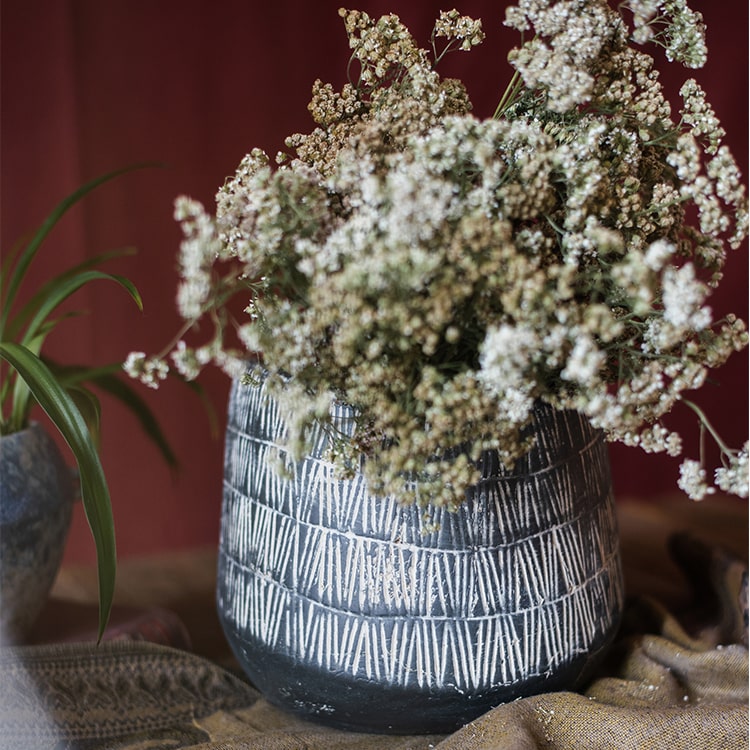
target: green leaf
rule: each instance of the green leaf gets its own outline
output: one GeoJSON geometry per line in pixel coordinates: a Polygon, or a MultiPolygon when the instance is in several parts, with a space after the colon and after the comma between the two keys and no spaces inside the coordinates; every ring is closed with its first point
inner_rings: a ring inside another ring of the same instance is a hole
{"type": "Polygon", "coordinates": [[[5,298],[5,287],[9,278],[10,270],[13,266],[23,247],[23,238],[14,243],[9,251],[3,251],[2,263],[0,265],[0,298],[5,298]]]}
{"type": "Polygon", "coordinates": [[[178,468],[178,460],[168,441],[163,433],[153,412],[143,398],[124,380],[113,375],[100,375],[90,379],[91,382],[122,402],[134,414],[145,434],[149,437],[159,450],[163,458],[170,468],[174,469],[178,468]]]}
{"type": "Polygon", "coordinates": [[[101,427],[101,405],[99,400],[95,394],[89,389],[81,385],[65,387],[65,390],[72,399],[84,420],[91,435],[93,442],[98,452],[100,447],[101,427]]]}
{"type": "Polygon", "coordinates": [[[22,308],[14,313],[12,318],[8,320],[4,336],[5,340],[17,340],[18,335],[26,323],[37,311],[44,302],[63,281],[76,275],[81,272],[103,264],[114,259],[135,254],[135,249],[127,247],[109,251],[99,254],[91,258],[88,258],[44,283],[22,308]]]}
{"type": "Polygon", "coordinates": [[[142,310],[142,301],[136,288],[130,280],[122,276],[110,274],[94,270],[87,270],[79,273],[55,285],[39,308],[29,324],[21,343],[25,345],[28,340],[37,336],[40,329],[54,309],[80,288],[93,280],[102,279],[114,281],[126,290],[134,300],[137,306],[142,310]]]}
{"type": "Polygon", "coordinates": [[[27,384],[37,402],[48,415],[72,450],[77,462],[81,480],[83,506],[96,545],[99,585],[99,627],[98,634],[100,640],[107,623],[113,601],[116,561],[114,527],[109,492],[99,457],[86,424],[75,404],[47,366],[33,353],[21,345],[8,342],[0,342],[0,356],[10,364],[27,384]]]}
{"type": "Polygon", "coordinates": [[[193,391],[200,400],[204,407],[209,423],[210,434],[213,439],[218,439],[219,435],[219,423],[217,415],[213,405],[207,395],[201,384],[194,380],[187,380],[183,377],[170,372],[170,376],[178,377],[180,381],[193,391]]]}
{"type": "MultiPolygon", "coordinates": [[[[8,278],[3,277],[0,281],[5,291],[0,314],[0,339],[4,339],[3,332],[9,318],[13,303],[30,264],[33,260],[43,241],[52,229],[66,212],[86,195],[100,185],[125,173],[148,166],[157,166],[153,164],[137,164],[108,173],[87,183],[61,201],[48,216],[18,257],[12,272],[8,278]]],[[[4,268],[2,272],[7,273],[9,269],[4,268]]]]}
{"type": "Polygon", "coordinates": [[[60,381],[70,388],[81,382],[87,382],[108,393],[123,403],[133,414],[146,434],[157,447],[168,465],[173,469],[178,467],[177,458],[159,425],[156,417],[146,402],[126,380],[116,376],[123,371],[121,362],[92,368],[80,366],[61,366],[49,364],[56,373],[60,381]]]}
{"type": "MultiPolygon", "coordinates": [[[[33,403],[30,390],[23,378],[19,377],[17,371],[9,381],[13,379],[13,386],[11,394],[11,408],[10,419],[7,432],[11,433],[22,430],[28,423],[29,414],[33,403]]],[[[44,339],[43,334],[26,343],[26,349],[33,355],[38,356],[44,339]]]]}
{"type": "MultiPolygon", "coordinates": [[[[3,421],[0,430],[0,434],[8,434],[22,430],[28,425],[28,418],[32,404],[29,398],[28,388],[23,381],[16,377],[16,373],[11,372],[8,376],[3,378],[0,382],[0,402],[4,416],[6,412],[6,402],[10,404],[7,408],[8,417],[7,422],[3,421]]],[[[41,347],[47,335],[63,320],[83,314],[79,312],[69,312],[54,320],[48,320],[42,325],[36,338],[26,342],[24,346],[35,354],[40,355],[41,347]]]]}

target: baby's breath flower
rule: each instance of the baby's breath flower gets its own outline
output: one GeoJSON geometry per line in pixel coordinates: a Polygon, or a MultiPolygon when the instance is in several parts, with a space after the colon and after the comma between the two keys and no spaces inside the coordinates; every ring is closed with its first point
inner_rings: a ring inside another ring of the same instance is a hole
{"type": "Polygon", "coordinates": [[[600,350],[592,338],[583,332],[578,335],[574,333],[575,343],[572,350],[560,375],[564,379],[587,385],[599,377],[601,369],[606,359],[605,353],[600,350]]]}
{"type": "Polygon", "coordinates": [[[705,470],[698,461],[690,459],[685,459],[680,466],[680,475],[678,481],[678,486],[693,500],[703,500],[707,494],[712,494],[716,491],[707,484],[705,470]]]}
{"type": "Polygon", "coordinates": [[[481,352],[481,369],[479,375],[481,381],[488,390],[496,395],[502,404],[506,416],[510,421],[521,424],[528,418],[533,404],[533,381],[529,381],[528,374],[533,366],[533,358],[540,350],[538,334],[533,330],[525,326],[512,326],[505,324],[489,331],[482,345],[481,352]]]}
{"type": "Polygon", "coordinates": [[[123,369],[129,376],[139,380],[145,385],[156,390],[159,387],[159,383],[167,377],[169,370],[168,365],[162,360],[156,357],[148,357],[144,352],[133,352],[128,355],[123,365],[123,369]]]}
{"type": "Polygon", "coordinates": [[[683,62],[688,68],[700,68],[705,64],[707,56],[707,50],[705,42],[705,27],[701,14],[690,9],[684,0],[665,0],[662,5],[663,9],[671,18],[671,23],[666,26],[664,33],[667,58],[671,61],[683,62]]]}
{"type": "MultiPolygon", "coordinates": [[[[629,46],[626,21],[604,0],[521,0],[506,10],[505,24],[523,32],[524,42],[509,55],[515,73],[491,120],[475,117],[463,83],[441,78],[436,65],[451,48],[467,49],[482,40],[481,23],[452,10],[439,15],[429,51],[421,48],[395,14],[374,18],[361,11],[340,10],[352,52],[351,80],[340,88],[318,80],[312,87],[310,132],[290,135],[276,160],[253,148],[218,192],[215,218],[190,198],[177,199],[175,214],[182,227],[178,307],[188,327],[201,320],[214,329],[195,349],[181,335],[170,356],[178,372],[191,379],[210,362],[237,378],[249,353],[259,354],[288,426],[288,452],[279,459],[289,471],[317,429],[339,434],[331,408],[332,398],[353,407],[350,429],[340,434],[332,454],[347,473],[362,468],[371,491],[454,509],[478,475],[476,460],[490,448],[509,466],[530,446],[520,435],[538,399],[559,409],[577,409],[612,441],[682,456],[682,438],[662,425],[662,419],[729,356],[747,346],[747,330],[734,315],[714,322],[708,300],[722,277],[727,252],[748,234],[746,189],[706,95],[692,79],[683,86],[684,107],[675,122],[650,55],[629,46]]],[[[702,20],[680,0],[629,0],[635,40],[663,46],[668,56],[696,66],[705,58],[702,20]]],[[[733,453],[710,428],[726,464],[715,472],[716,484],[727,491],[747,493],[747,448],[733,453]]],[[[125,366],[153,388],[168,371],[165,361],[134,352],[125,366]]],[[[711,493],[702,464],[689,459],[682,463],[679,485],[695,498],[711,493]]]]}
{"type": "Polygon", "coordinates": [[[682,440],[679,434],[669,430],[660,424],[655,424],[642,432],[638,437],[638,444],[645,452],[665,452],[671,456],[679,456],[682,452],[682,440]]]}
{"type": "Polygon", "coordinates": [[[201,368],[201,363],[199,363],[195,350],[188,348],[184,340],[180,340],[171,354],[172,359],[178,372],[188,381],[193,380],[199,375],[201,368]]]}
{"type": "Polygon", "coordinates": [[[697,331],[705,329],[711,323],[711,312],[709,308],[701,306],[707,296],[708,287],[696,279],[694,266],[690,262],[677,269],[672,266],[666,268],[662,276],[663,290],[664,320],[679,328],[687,328],[697,331]]]}
{"type": "Polygon", "coordinates": [[[214,357],[215,364],[231,379],[240,379],[247,370],[247,360],[243,353],[234,353],[226,351],[218,351],[214,357]]]}
{"type": "Polygon", "coordinates": [[[521,32],[527,31],[530,27],[530,23],[523,9],[519,6],[506,6],[504,24],[521,32]]]}
{"type": "Polygon", "coordinates": [[[705,92],[694,79],[687,79],[679,91],[684,101],[684,107],[681,112],[683,120],[691,126],[691,131],[695,138],[700,139],[705,138],[708,142],[706,153],[715,154],[725,133],[711,106],[707,101],[705,92]]]}
{"type": "Polygon", "coordinates": [[[485,37],[480,20],[475,20],[468,16],[461,16],[455,9],[450,11],[442,11],[434,27],[435,36],[459,40],[461,49],[468,50],[473,46],[480,44],[485,37]]]}
{"type": "Polygon", "coordinates": [[[200,203],[182,195],[175,202],[174,218],[181,223],[183,234],[183,240],[180,247],[179,264],[182,279],[177,296],[178,309],[183,318],[196,319],[201,316],[209,301],[213,291],[211,281],[211,269],[220,251],[220,245],[215,230],[213,217],[207,214],[200,203]]]}
{"type": "Polygon", "coordinates": [[[718,487],[727,492],[746,498],[748,497],[748,450],[749,444],[746,442],[741,450],[729,456],[728,466],[720,467],[715,470],[715,480],[718,487]]]}
{"type": "Polygon", "coordinates": [[[660,239],[650,244],[645,254],[644,259],[646,266],[653,271],[658,272],[664,268],[665,264],[674,254],[676,249],[674,245],[664,239],[660,239]]]}
{"type": "Polygon", "coordinates": [[[651,22],[657,13],[659,8],[659,0],[631,0],[626,6],[633,12],[633,21],[634,27],[633,38],[637,43],[642,44],[650,40],[654,34],[654,30],[651,25],[651,22]]]}
{"type": "Polygon", "coordinates": [[[630,0],[622,5],[632,10],[634,27],[633,38],[636,43],[643,44],[650,41],[665,48],[667,58],[671,61],[678,61],[692,68],[702,67],[706,60],[705,28],[701,14],[691,10],[684,0],[630,0]]]}

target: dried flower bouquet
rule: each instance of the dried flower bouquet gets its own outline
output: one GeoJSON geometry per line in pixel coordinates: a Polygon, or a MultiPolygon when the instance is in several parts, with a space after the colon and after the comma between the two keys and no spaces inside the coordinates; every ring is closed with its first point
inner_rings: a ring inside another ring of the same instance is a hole
{"type": "MultiPolygon", "coordinates": [[[[311,133],[291,135],[275,162],[256,148],[218,192],[215,217],[188,197],[177,199],[176,216],[183,228],[178,307],[187,324],[170,352],[173,365],[191,379],[210,361],[237,375],[250,352],[262,352],[264,368],[287,417],[289,458],[302,454],[312,423],[327,424],[332,398],[356,406],[359,418],[353,441],[336,441],[335,457],[343,468],[362,466],[372,491],[454,508],[478,476],[476,463],[483,449],[497,449],[510,464],[529,446],[519,437],[536,400],[584,413],[610,440],[682,456],[681,438],[660,421],[680,401],[693,408],[720,446],[723,464],[710,476],[700,460],[684,459],[678,484],[696,499],[718,488],[747,496],[748,445],[736,451],[723,444],[702,413],[682,395],[701,386],[709,372],[747,344],[746,326],[733,315],[715,321],[706,302],[721,279],[727,247],[736,248],[748,232],[746,192],[719,123],[700,86],[690,78],[682,87],[683,106],[675,119],[642,43],[664,46],[668,58],[696,68],[706,60],[703,20],[680,0],[630,0],[616,12],[603,0],[522,0],[507,10],[505,23],[521,32],[521,44],[508,55],[515,71],[492,119],[477,119],[462,82],[440,77],[435,66],[450,49],[468,49],[482,41],[481,23],[452,11],[439,15],[428,51],[419,47],[395,14],[375,20],[358,11],[341,11],[352,51],[350,81],[339,91],[317,80],[309,108],[317,126],[311,133]],[[205,316],[215,323],[211,340],[194,348],[181,336],[205,316]],[[247,300],[248,320],[235,319],[227,303],[238,294],[247,300]],[[234,330],[247,351],[231,344],[234,330]],[[456,445],[463,449],[457,457],[445,452],[456,445]]],[[[166,357],[133,353],[126,367],[154,387],[169,368],[166,357]]]]}

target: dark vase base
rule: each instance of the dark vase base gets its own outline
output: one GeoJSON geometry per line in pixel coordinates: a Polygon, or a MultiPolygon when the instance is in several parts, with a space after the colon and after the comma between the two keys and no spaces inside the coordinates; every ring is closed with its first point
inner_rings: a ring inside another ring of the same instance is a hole
{"type": "Polygon", "coordinates": [[[345,730],[370,733],[399,735],[416,734],[450,734],[498,705],[531,695],[562,690],[574,690],[585,685],[601,663],[617,631],[617,623],[600,643],[593,643],[590,651],[577,657],[551,675],[537,675],[512,685],[501,685],[491,690],[474,694],[460,693],[450,688],[441,691],[427,692],[417,688],[411,690],[325,671],[313,666],[300,663],[278,654],[269,654],[266,645],[255,649],[252,643],[239,637],[223,622],[226,637],[249,679],[268,701],[280,708],[314,722],[345,730]]]}

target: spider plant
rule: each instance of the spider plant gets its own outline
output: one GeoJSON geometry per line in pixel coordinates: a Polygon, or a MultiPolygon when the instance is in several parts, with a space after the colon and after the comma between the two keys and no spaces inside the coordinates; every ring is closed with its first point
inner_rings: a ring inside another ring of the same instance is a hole
{"type": "Polygon", "coordinates": [[[131,250],[122,250],[99,254],[60,273],[44,283],[22,304],[16,304],[28,270],[47,236],[66,212],[99,185],[137,167],[129,167],[102,176],[84,185],[60,202],[26,243],[20,243],[7,255],[0,268],[0,435],[5,436],[29,427],[33,405],[38,404],[59,431],[74,455],[80,478],[80,495],[96,548],[99,589],[99,639],[107,623],[113,599],[116,565],[115,537],[109,490],[98,452],[100,403],[91,386],[110,393],[130,408],[150,438],[155,441],[168,464],[175,466],[176,460],[153,415],[145,403],[119,376],[121,362],[96,367],[56,363],[44,356],[43,349],[47,337],[63,322],[79,314],[59,312],[60,305],[78,290],[94,281],[108,281],[117,285],[142,309],[141,297],[133,283],[124,277],[99,270],[99,266],[131,250]]]}

